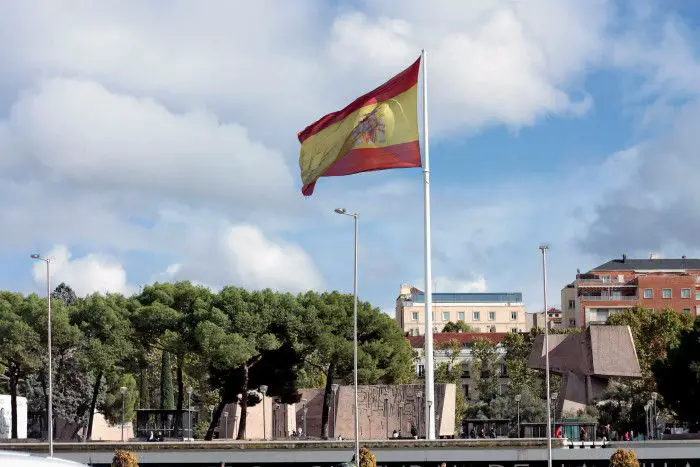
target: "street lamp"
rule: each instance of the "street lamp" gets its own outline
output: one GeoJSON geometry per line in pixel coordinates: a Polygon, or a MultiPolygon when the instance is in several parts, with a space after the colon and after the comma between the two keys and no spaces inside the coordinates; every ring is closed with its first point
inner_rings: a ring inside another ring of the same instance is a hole
{"type": "Polygon", "coordinates": [[[384,407],[386,426],[386,433],[387,439],[390,439],[389,426],[389,398],[388,394],[384,394],[384,407]]]}
{"type": "Polygon", "coordinates": [[[268,386],[264,385],[259,386],[259,390],[262,395],[262,402],[263,418],[263,422],[264,440],[267,440],[266,429],[266,421],[265,396],[268,390],[268,386]]]}
{"type": "Polygon", "coordinates": [[[303,436],[308,438],[307,427],[307,413],[308,409],[307,405],[307,401],[306,399],[302,399],[303,407],[303,436]]]}
{"type": "Polygon", "coordinates": [[[229,414],[228,411],[224,411],[223,414],[225,422],[225,428],[224,437],[227,438],[228,438],[228,418],[229,414]]]}
{"type": "Polygon", "coordinates": [[[192,439],[192,427],[191,406],[191,397],[193,392],[193,388],[190,386],[187,387],[188,401],[188,426],[189,436],[190,442],[192,439]]]}
{"type": "Polygon", "coordinates": [[[421,436],[421,422],[422,402],[423,392],[418,390],[417,395],[418,401],[418,405],[419,405],[417,413],[418,417],[418,426],[416,431],[419,439],[421,436]]]}
{"type": "Polygon", "coordinates": [[[653,439],[658,439],[657,416],[657,410],[656,403],[658,396],[657,392],[651,392],[652,402],[652,409],[651,422],[652,429],[653,439]]]}
{"type": "Polygon", "coordinates": [[[553,394],[552,392],[551,398],[553,399],[554,403],[552,407],[552,423],[554,427],[556,424],[556,408],[558,396],[558,392],[554,392],[553,394]]]}
{"type": "Polygon", "coordinates": [[[543,299],[545,322],[545,336],[544,340],[545,354],[545,368],[546,390],[547,402],[546,400],[547,412],[547,440],[548,462],[548,467],[552,467],[552,443],[551,408],[550,385],[550,375],[549,354],[550,350],[549,343],[549,327],[547,321],[547,268],[546,257],[549,245],[544,243],[539,246],[542,256],[543,293],[543,299]]]}
{"type": "Polygon", "coordinates": [[[516,396],[515,394],[515,399],[517,406],[517,428],[518,438],[522,437],[521,436],[520,431],[520,406],[521,398],[522,398],[521,394],[517,394],[516,396]]]}
{"type": "Polygon", "coordinates": [[[353,293],[354,297],[353,304],[354,341],[353,345],[354,365],[354,396],[355,402],[354,406],[355,430],[355,458],[358,466],[360,461],[359,448],[359,413],[358,380],[358,229],[359,213],[348,214],[346,208],[336,208],[335,213],[352,217],[354,221],[354,284],[353,293]]]}
{"type": "Polygon", "coordinates": [[[127,392],[127,387],[123,386],[119,388],[121,389],[120,390],[122,402],[121,417],[121,442],[124,442],[124,435],[125,413],[125,396],[127,392]]]}
{"type": "Polygon", "coordinates": [[[47,335],[48,369],[48,397],[47,420],[47,424],[49,444],[49,456],[53,458],[53,397],[52,374],[52,337],[51,298],[50,271],[50,259],[42,257],[38,254],[31,254],[32,259],[44,261],[46,265],[46,282],[47,304],[47,335]]]}
{"type": "Polygon", "coordinates": [[[339,389],[339,384],[332,384],[331,386],[333,397],[333,438],[337,437],[336,429],[337,425],[337,393],[339,389]]]}

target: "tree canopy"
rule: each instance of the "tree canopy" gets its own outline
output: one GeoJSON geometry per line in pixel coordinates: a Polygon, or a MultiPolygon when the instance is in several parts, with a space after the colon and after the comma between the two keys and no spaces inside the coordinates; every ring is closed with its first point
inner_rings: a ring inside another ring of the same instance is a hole
{"type": "Polygon", "coordinates": [[[469,332],[473,332],[473,328],[463,320],[459,320],[456,322],[449,321],[443,328],[442,332],[445,333],[458,332],[462,332],[466,333],[469,332]]]}

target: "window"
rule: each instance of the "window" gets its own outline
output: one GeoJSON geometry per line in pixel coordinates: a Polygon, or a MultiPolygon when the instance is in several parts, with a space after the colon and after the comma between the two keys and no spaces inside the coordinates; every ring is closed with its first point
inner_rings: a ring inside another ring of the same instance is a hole
{"type": "Polygon", "coordinates": [[[463,363],[462,366],[462,375],[461,377],[466,379],[470,378],[470,368],[468,363],[463,363]]]}
{"type": "Polygon", "coordinates": [[[490,311],[489,313],[488,311],[488,317],[489,321],[495,321],[496,317],[496,313],[494,311],[490,311]]]}
{"type": "Polygon", "coordinates": [[[611,282],[611,276],[609,275],[603,275],[599,276],[599,278],[601,281],[602,282],[611,282]]]}
{"type": "Polygon", "coordinates": [[[442,316],[443,321],[449,321],[450,319],[450,313],[448,312],[444,312],[443,311],[442,316]]]}
{"type": "Polygon", "coordinates": [[[569,322],[570,327],[574,327],[576,326],[576,322],[575,318],[571,318],[570,317],[569,322]]]}
{"type": "Polygon", "coordinates": [[[496,326],[492,326],[489,328],[489,332],[491,333],[495,333],[496,331],[496,326]]]}
{"type": "Polygon", "coordinates": [[[424,375],[424,368],[425,368],[423,364],[419,364],[418,366],[417,364],[417,373],[418,377],[423,377],[424,375]]]}
{"type": "Polygon", "coordinates": [[[463,385],[464,395],[466,399],[469,399],[469,385],[463,385]]]}
{"type": "Polygon", "coordinates": [[[473,321],[480,321],[480,313],[479,311],[475,311],[472,313],[472,317],[473,321]]]}
{"type": "Polygon", "coordinates": [[[458,312],[458,320],[463,321],[465,321],[465,312],[458,312]]]}
{"type": "Polygon", "coordinates": [[[662,296],[664,299],[668,299],[672,298],[672,289],[668,288],[663,288],[662,291],[662,296]]]}
{"type": "Polygon", "coordinates": [[[682,313],[688,313],[688,314],[692,311],[688,308],[684,308],[682,311],[684,312],[682,313]]]}
{"type": "Polygon", "coordinates": [[[575,307],[575,300],[570,299],[568,302],[568,306],[570,309],[574,309],[575,307]]]}
{"type": "Polygon", "coordinates": [[[503,363],[501,363],[500,366],[500,377],[508,377],[507,368],[507,366],[503,363]]]}
{"type": "Polygon", "coordinates": [[[418,321],[419,313],[417,312],[412,312],[412,320],[414,321],[418,321]]]}
{"type": "Polygon", "coordinates": [[[515,333],[519,332],[519,330],[516,326],[516,328],[511,328],[511,332],[515,333]]]}
{"type": "Polygon", "coordinates": [[[690,297],[690,289],[688,288],[682,288],[681,291],[681,298],[685,299],[689,299],[690,297]]]}
{"type": "Polygon", "coordinates": [[[517,320],[518,318],[518,313],[516,311],[512,311],[511,314],[511,320],[517,320]]]}
{"type": "Polygon", "coordinates": [[[700,290],[697,290],[695,293],[695,298],[696,300],[700,300],[700,290]]]}
{"type": "Polygon", "coordinates": [[[654,298],[653,297],[653,289],[651,288],[645,288],[643,293],[643,297],[646,299],[654,298]]]}

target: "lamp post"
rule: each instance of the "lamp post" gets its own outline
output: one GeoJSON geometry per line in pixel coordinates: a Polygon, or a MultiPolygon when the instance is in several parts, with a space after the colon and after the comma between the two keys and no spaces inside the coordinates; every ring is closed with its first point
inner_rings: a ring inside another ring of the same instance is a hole
{"type": "Polygon", "coordinates": [[[332,384],[331,386],[333,397],[333,438],[337,438],[336,428],[337,426],[337,393],[339,389],[339,384],[332,384]]]}
{"type": "Polygon", "coordinates": [[[652,405],[651,422],[653,440],[658,438],[657,417],[657,410],[656,403],[658,395],[656,392],[652,392],[651,397],[652,395],[652,405]]]}
{"type": "Polygon", "coordinates": [[[224,411],[223,414],[225,422],[225,427],[224,438],[228,438],[228,418],[229,414],[228,411],[224,411]]]}
{"type": "Polygon", "coordinates": [[[545,322],[545,335],[544,339],[545,355],[545,368],[546,390],[547,402],[546,400],[547,412],[547,430],[546,428],[547,438],[548,467],[552,467],[552,448],[551,403],[550,388],[549,341],[549,327],[547,321],[547,268],[546,257],[549,245],[544,243],[539,246],[542,256],[543,293],[543,299],[545,322]]]}
{"type": "Polygon", "coordinates": [[[127,387],[121,385],[120,390],[122,402],[121,415],[121,442],[124,442],[124,435],[125,413],[125,396],[127,392],[127,387]]]}
{"type": "Polygon", "coordinates": [[[385,414],[386,432],[387,439],[390,439],[389,426],[389,398],[388,394],[384,394],[384,410],[385,414]]]}
{"type": "Polygon", "coordinates": [[[38,254],[31,254],[32,259],[44,261],[46,265],[46,282],[47,304],[47,342],[48,364],[48,397],[47,420],[47,425],[49,445],[49,456],[53,458],[53,402],[52,369],[52,337],[51,298],[50,269],[50,259],[42,257],[38,254]]]}
{"type": "Polygon", "coordinates": [[[307,429],[307,413],[308,409],[307,405],[307,401],[306,399],[302,399],[303,407],[302,409],[303,413],[303,436],[308,438],[307,429]]]}
{"type": "Polygon", "coordinates": [[[556,423],[556,402],[558,398],[558,392],[554,392],[553,394],[552,392],[551,398],[553,399],[554,403],[552,407],[552,419],[553,429],[555,429],[556,423]]]}
{"type": "Polygon", "coordinates": [[[520,410],[521,394],[517,394],[516,396],[515,394],[515,399],[517,406],[517,430],[518,436],[516,437],[520,438],[521,437],[520,430],[520,410]]]}
{"type": "Polygon", "coordinates": [[[418,417],[418,420],[417,435],[419,439],[421,436],[421,421],[422,403],[422,399],[423,395],[422,391],[418,391],[417,394],[418,401],[418,405],[419,405],[417,413],[418,417]]]}
{"type": "Polygon", "coordinates": [[[398,405],[399,409],[399,428],[398,432],[400,437],[402,436],[403,428],[403,411],[405,404],[406,403],[402,400],[401,400],[398,405]]]}
{"type": "Polygon", "coordinates": [[[355,438],[355,456],[357,466],[360,462],[359,449],[359,419],[358,374],[358,229],[359,213],[349,214],[345,208],[336,208],[335,213],[352,217],[354,221],[354,260],[353,315],[354,330],[353,335],[354,340],[353,344],[354,366],[354,397],[355,401],[354,406],[355,438]]]}
{"type": "Polygon", "coordinates": [[[187,387],[188,401],[188,424],[189,438],[190,442],[193,438],[192,433],[192,426],[191,405],[191,397],[193,392],[193,388],[190,386],[187,387]]]}
{"type": "Polygon", "coordinates": [[[266,417],[265,398],[268,388],[268,386],[264,385],[259,386],[259,390],[262,395],[262,399],[263,421],[263,432],[264,436],[263,439],[267,441],[266,426],[266,417]]]}

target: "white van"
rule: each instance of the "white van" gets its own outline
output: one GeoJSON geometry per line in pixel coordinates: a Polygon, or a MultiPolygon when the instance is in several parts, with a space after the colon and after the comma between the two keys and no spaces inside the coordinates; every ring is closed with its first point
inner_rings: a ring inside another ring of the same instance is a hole
{"type": "Polygon", "coordinates": [[[60,466],[71,467],[75,467],[82,466],[87,467],[86,465],[68,460],[55,457],[49,457],[30,454],[28,453],[12,451],[0,451],[0,463],[3,467],[26,466],[35,466],[39,467],[44,466],[51,466],[56,467],[60,466]]]}

